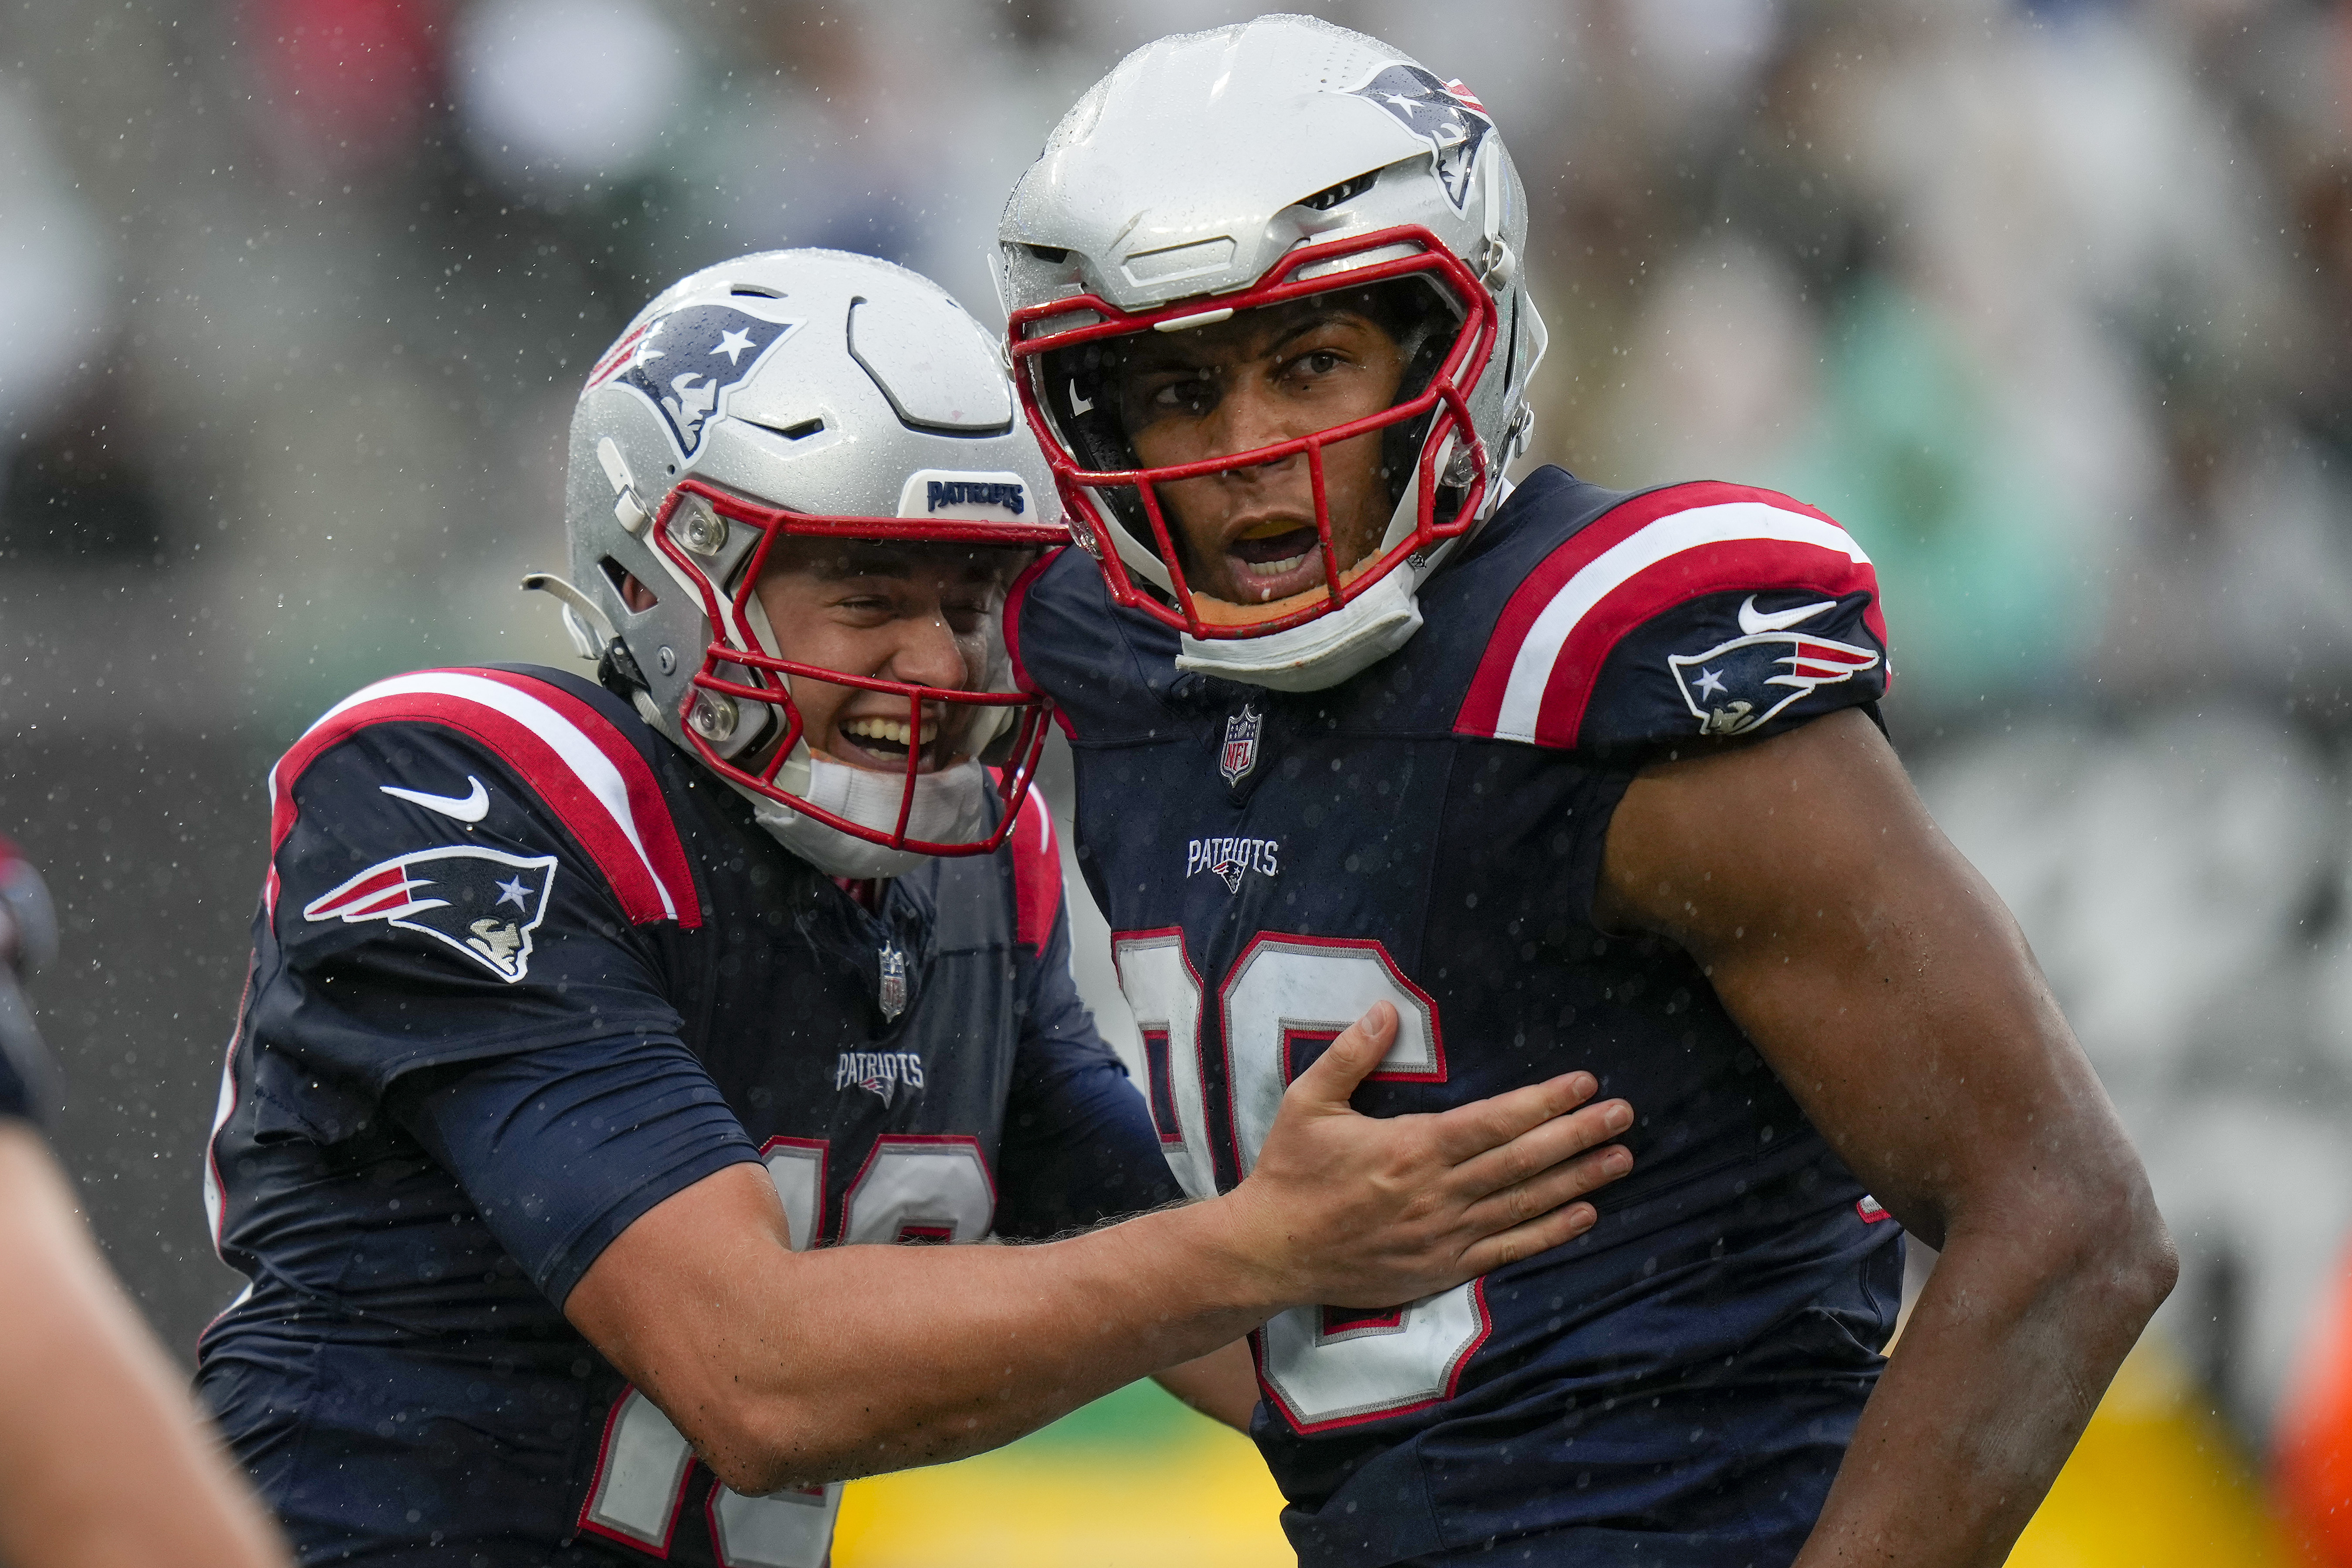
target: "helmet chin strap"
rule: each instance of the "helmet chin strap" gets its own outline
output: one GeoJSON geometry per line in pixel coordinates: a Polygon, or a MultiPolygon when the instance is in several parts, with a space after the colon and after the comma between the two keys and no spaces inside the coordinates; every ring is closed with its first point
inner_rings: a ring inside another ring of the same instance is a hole
{"type": "MultiPolygon", "coordinates": [[[[729,780],[752,805],[756,822],[782,846],[829,876],[860,879],[896,877],[918,868],[932,858],[916,851],[891,848],[845,832],[729,780]]],[[[854,767],[807,752],[779,773],[778,783],[814,805],[886,835],[897,827],[906,775],[854,767]],[[804,769],[803,787],[786,786],[784,774],[804,769]]],[[[933,773],[917,775],[906,830],[908,837],[937,843],[971,842],[985,837],[986,774],[978,763],[968,761],[933,773]]]]}
{"type": "Polygon", "coordinates": [[[1177,668],[1239,682],[1288,691],[1314,691],[1335,686],[1402,647],[1423,624],[1414,597],[1419,575],[1407,565],[1387,574],[1346,606],[1284,632],[1236,639],[1197,639],[1181,633],[1177,668]]]}
{"type": "MultiPolygon", "coordinates": [[[[1417,588],[1451,553],[1475,537],[1514,488],[1497,473],[1478,517],[1470,529],[1406,560],[1346,605],[1287,631],[1244,639],[1198,639],[1181,632],[1177,668],[1272,689],[1300,692],[1326,689],[1357,675],[1402,647],[1423,624],[1417,604],[1417,588]]],[[[1384,553],[1411,535],[1417,515],[1420,483],[1418,476],[1399,502],[1376,554],[1384,553]]],[[[1454,449],[1455,437],[1449,437],[1432,468],[1442,475],[1454,449]]]]}
{"type": "MultiPolygon", "coordinates": [[[[850,834],[730,780],[730,785],[752,804],[755,822],[782,847],[830,876],[864,879],[894,877],[915,869],[933,857],[887,847],[850,834]]],[[[897,829],[907,776],[852,766],[815,753],[803,732],[773,779],[779,788],[831,813],[886,835],[897,829]]],[[[939,843],[969,842],[985,837],[986,774],[977,763],[970,761],[915,778],[905,835],[918,840],[939,843]]],[[[755,593],[747,603],[748,616],[761,651],[781,657],[773,630],[755,593]]],[[[790,695],[793,676],[777,675],[790,695]]],[[[982,719],[1009,710],[988,708],[982,719]]],[[[976,752],[985,736],[971,742],[976,752]]]]}

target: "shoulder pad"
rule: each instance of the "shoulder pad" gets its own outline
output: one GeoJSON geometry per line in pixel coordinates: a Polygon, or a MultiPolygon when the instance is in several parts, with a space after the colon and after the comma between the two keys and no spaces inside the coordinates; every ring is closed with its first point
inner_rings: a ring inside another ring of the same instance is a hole
{"type": "Polygon", "coordinates": [[[1006,653],[1016,685],[1022,691],[1034,695],[1039,689],[1022,656],[1023,619],[1034,586],[1066,552],[1066,546],[1045,551],[1018,574],[1008,588],[1002,609],[1002,633],[1006,653]]]}
{"type": "Polygon", "coordinates": [[[1454,725],[1455,731],[1562,749],[1612,749],[1785,727],[1829,709],[1874,700],[1887,687],[1886,635],[1871,561],[1842,527],[1821,511],[1769,489],[1703,481],[1662,488],[1622,500],[1559,543],[1522,581],[1502,611],[1454,725]]]}
{"type": "MultiPolygon", "coordinates": [[[[1168,704],[1183,687],[1201,685],[1201,679],[1176,668],[1177,634],[1147,616],[1115,606],[1097,563],[1082,551],[1063,547],[1041,558],[1009,588],[1004,607],[1004,639],[1016,680],[1024,691],[1044,691],[1054,697],[1055,721],[1068,736],[1102,740],[1138,721],[1136,703],[1168,704]]],[[[1155,709],[1146,708],[1139,721],[1148,724],[1155,709]]]]}
{"type": "Polygon", "coordinates": [[[1016,941],[1041,952],[1050,937],[1060,910],[1063,893],[1063,874],[1056,837],[1042,794],[1033,786],[1026,794],[1007,847],[1012,858],[1015,893],[1016,941]]]}
{"type": "MultiPolygon", "coordinates": [[[[431,724],[466,736],[505,766],[594,860],[633,924],[671,920],[690,930],[699,925],[699,904],[687,857],[652,762],[637,742],[646,731],[634,715],[619,718],[617,703],[594,688],[556,674],[512,668],[478,667],[420,671],[376,682],[340,702],[312,725],[269,773],[272,805],[271,870],[264,894],[274,910],[278,890],[276,860],[297,820],[295,784],[314,760],[335,744],[371,726],[399,723],[431,724]]],[[[387,780],[388,791],[462,822],[478,819],[488,802],[473,795],[425,798],[387,780]]]]}

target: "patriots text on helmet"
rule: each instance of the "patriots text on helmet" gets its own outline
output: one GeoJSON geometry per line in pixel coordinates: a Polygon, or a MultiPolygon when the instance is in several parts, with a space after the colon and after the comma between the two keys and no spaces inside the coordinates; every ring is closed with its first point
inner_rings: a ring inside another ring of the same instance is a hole
{"type": "Polygon", "coordinates": [[[942,480],[933,479],[928,483],[927,510],[935,512],[943,507],[965,505],[1001,507],[1016,517],[1024,514],[1026,507],[1026,497],[1024,487],[1016,483],[942,480]]]}

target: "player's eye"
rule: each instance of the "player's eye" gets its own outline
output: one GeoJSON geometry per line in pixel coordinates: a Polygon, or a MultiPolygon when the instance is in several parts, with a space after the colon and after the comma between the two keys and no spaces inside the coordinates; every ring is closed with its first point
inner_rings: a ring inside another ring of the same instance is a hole
{"type": "Polygon", "coordinates": [[[1286,372],[1297,379],[1313,380],[1330,374],[1349,363],[1346,355],[1334,348],[1320,348],[1308,351],[1292,359],[1286,367],[1286,372]]]}
{"type": "Polygon", "coordinates": [[[1145,405],[1152,415],[1162,416],[1175,415],[1198,417],[1213,406],[1216,400],[1215,387],[1211,378],[1202,375],[1187,375],[1169,379],[1150,385],[1146,392],[1145,405]]]}

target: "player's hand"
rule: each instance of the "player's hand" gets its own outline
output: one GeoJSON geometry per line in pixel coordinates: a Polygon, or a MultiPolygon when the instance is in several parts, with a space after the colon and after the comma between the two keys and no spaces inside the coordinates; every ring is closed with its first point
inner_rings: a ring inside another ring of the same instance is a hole
{"type": "Polygon", "coordinates": [[[1632,1125],[1633,1109],[1622,1099],[1587,1105],[1598,1084],[1591,1073],[1576,1072],[1440,1113],[1371,1119],[1352,1110],[1349,1098],[1385,1055],[1398,1025],[1393,1006],[1379,1002],[1289,1086],[1250,1176],[1229,1194],[1249,1257],[1272,1274],[1273,1296],[1291,1303],[1382,1307],[1420,1298],[1575,1238],[1596,1222],[1593,1205],[1577,1200],[1632,1169],[1630,1151],[1602,1142],[1632,1125]]]}

